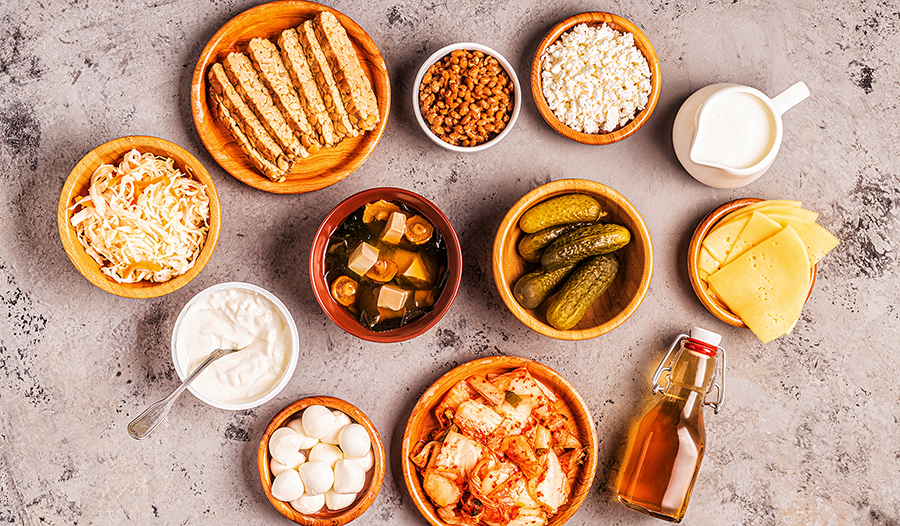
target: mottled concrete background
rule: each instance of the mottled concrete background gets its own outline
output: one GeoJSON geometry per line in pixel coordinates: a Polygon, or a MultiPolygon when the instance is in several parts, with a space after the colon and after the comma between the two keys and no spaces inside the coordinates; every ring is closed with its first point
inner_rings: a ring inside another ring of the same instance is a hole
{"type": "Polygon", "coordinates": [[[361,407],[379,427],[391,460],[381,494],[357,525],[424,525],[403,486],[399,466],[400,441],[410,409],[428,385],[455,365],[493,354],[515,354],[542,361],[574,382],[591,407],[600,438],[600,468],[588,499],[569,524],[656,524],[655,520],[625,509],[612,496],[629,425],[649,404],[649,377],[673,337],[696,323],[721,332],[730,354],[728,404],[721,415],[707,414],[708,451],[685,522],[699,525],[900,524],[900,434],[898,245],[900,101],[900,6],[884,0],[802,2],[798,0],[523,1],[339,0],[331,4],[357,21],[379,45],[390,70],[394,100],[386,133],[371,157],[350,179],[311,195],[275,196],[246,187],[219,168],[202,146],[190,116],[189,85],[200,51],[219,26],[256,2],[243,0],[201,1],[16,0],[0,4],[0,486],[0,524],[27,526],[42,524],[286,524],[263,495],[254,464],[258,439],[271,417],[293,400],[312,393],[339,396],[361,407]],[[588,9],[616,12],[638,23],[655,45],[662,63],[663,92],[651,121],[634,136],[614,146],[588,147],[563,140],[542,121],[527,91],[520,120],[502,144],[481,154],[457,155],[435,147],[418,129],[410,109],[411,84],[419,63],[440,46],[457,41],[477,41],[503,52],[525,81],[539,40],[557,21],[588,9]],[[143,301],[115,298],[88,283],[67,259],[57,234],[56,206],[64,180],[81,156],[104,141],[128,134],[157,135],[183,145],[209,168],[222,198],[224,229],[216,253],[200,276],[175,294],[143,301]],[[580,343],[557,342],[532,333],[505,309],[494,286],[489,257],[494,234],[507,208],[532,187],[564,177],[583,177],[606,183],[626,195],[643,214],[653,237],[657,265],[649,294],[633,318],[608,335],[580,343]],[[429,333],[403,344],[373,345],[348,336],[327,319],[314,300],[306,271],[311,237],[328,210],[348,195],[382,184],[415,190],[438,204],[453,222],[464,245],[464,282],[449,314],[429,333]],[[707,212],[722,202],[744,196],[801,199],[843,243],[820,264],[814,292],[793,335],[762,346],[751,333],[721,324],[703,309],[687,281],[685,256],[691,230],[707,212]],[[274,291],[289,307],[301,331],[302,363],[281,396],[255,410],[228,412],[208,407],[189,394],[181,399],[166,424],[144,443],[129,439],[124,426],[145,406],[169,393],[177,384],[168,346],[175,317],[188,298],[207,286],[230,280],[248,281],[274,291]],[[680,168],[669,137],[676,110],[691,92],[712,82],[748,83],[773,96],[801,79],[813,96],[786,114],[783,148],[769,174],[745,189],[730,191],[703,187],[680,168]]]}

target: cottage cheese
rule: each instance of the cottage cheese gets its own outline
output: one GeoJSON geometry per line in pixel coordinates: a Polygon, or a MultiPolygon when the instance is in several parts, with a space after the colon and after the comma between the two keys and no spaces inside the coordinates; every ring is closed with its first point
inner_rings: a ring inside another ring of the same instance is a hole
{"type": "Polygon", "coordinates": [[[542,91],[552,112],[568,127],[586,133],[608,132],[626,124],[647,105],[650,92],[650,71],[646,59],[634,43],[633,34],[617,32],[605,24],[597,29],[580,23],[550,46],[542,58],[542,91]]]}

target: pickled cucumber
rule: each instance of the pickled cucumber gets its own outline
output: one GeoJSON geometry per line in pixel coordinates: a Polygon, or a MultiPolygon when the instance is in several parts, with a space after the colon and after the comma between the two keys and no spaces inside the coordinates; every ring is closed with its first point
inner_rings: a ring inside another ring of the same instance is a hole
{"type": "Polygon", "coordinates": [[[548,298],[557,287],[570,273],[575,267],[575,265],[570,265],[551,271],[546,271],[542,268],[521,277],[516,283],[513,289],[513,294],[515,298],[521,306],[527,309],[532,309],[536,308],[548,298]]]}
{"type": "Polygon", "coordinates": [[[591,225],[593,223],[585,222],[579,222],[555,226],[546,228],[534,233],[525,235],[520,241],[518,245],[518,250],[520,254],[526,261],[534,263],[540,262],[544,249],[563,234],[591,225]]]}
{"type": "Polygon", "coordinates": [[[580,264],[566,281],[549,305],[546,315],[547,322],[558,330],[567,330],[573,327],[580,321],[591,306],[608,288],[614,280],[619,268],[618,258],[613,254],[602,254],[590,258],[580,264]]]}
{"type": "Polygon", "coordinates": [[[560,237],[547,248],[542,256],[541,263],[545,269],[551,270],[575,263],[587,257],[610,253],[627,245],[631,239],[631,234],[629,230],[621,225],[611,224],[598,224],[573,231],[560,237]]]}
{"type": "Polygon", "coordinates": [[[606,215],[597,200],[587,195],[581,194],[566,194],[548,200],[538,204],[526,211],[519,220],[520,229],[527,233],[534,233],[549,227],[567,223],[586,221],[593,222],[606,215]]]}

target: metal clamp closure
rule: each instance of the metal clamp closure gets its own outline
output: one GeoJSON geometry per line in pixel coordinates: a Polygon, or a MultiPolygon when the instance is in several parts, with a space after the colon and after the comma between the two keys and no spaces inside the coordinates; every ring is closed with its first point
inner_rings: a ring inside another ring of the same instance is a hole
{"type": "MultiPolygon", "coordinates": [[[[660,363],[652,379],[652,394],[657,394],[666,388],[659,385],[659,380],[663,372],[670,373],[672,369],[670,361],[675,351],[679,346],[682,340],[689,338],[689,336],[685,334],[681,334],[673,341],[664,358],[660,363]]],[[[667,387],[668,385],[668,376],[667,378],[667,387]]]]}

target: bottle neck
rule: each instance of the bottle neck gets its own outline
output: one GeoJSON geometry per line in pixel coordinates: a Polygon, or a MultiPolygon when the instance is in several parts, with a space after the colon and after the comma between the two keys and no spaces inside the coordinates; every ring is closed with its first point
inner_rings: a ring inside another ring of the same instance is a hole
{"type": "Polygon", "coordinates": [[[696,392],[703,396],[709,391],[716,370],[716,357],[714,348],[711,352],[708,348],[698,348],[692,345],[694,339],[683,342],[674,360],[669,379],[669,384],[666,389],[666,394],[675,389],[685,389],[696,392]]]}

